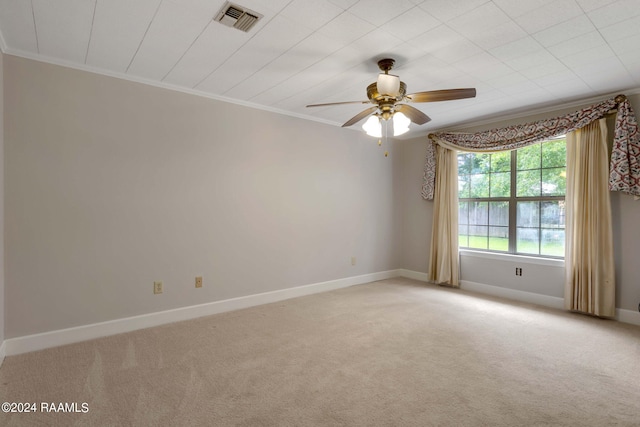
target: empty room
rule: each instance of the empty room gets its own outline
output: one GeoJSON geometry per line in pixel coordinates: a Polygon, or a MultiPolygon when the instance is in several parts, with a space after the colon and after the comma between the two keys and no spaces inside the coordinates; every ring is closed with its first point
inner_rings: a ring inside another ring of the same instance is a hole
{"type": "Polygon", "coordinates": [[[640,426],[640,153],[640,2],[636,0],[233,0],[0,0],[0,397],[2,426],[640,426]]]}

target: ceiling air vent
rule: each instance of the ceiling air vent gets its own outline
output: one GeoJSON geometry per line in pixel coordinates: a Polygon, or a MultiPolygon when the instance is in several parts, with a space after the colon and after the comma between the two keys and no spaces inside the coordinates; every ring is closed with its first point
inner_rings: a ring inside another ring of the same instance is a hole
{"type": "Polygon", "coordinates": [[[228,2],[226,2],[216,17],[215,20],[227,26],[236,28],[242,31],[247,32],[264,16],[262,15],[239,5],[228,2]]]}

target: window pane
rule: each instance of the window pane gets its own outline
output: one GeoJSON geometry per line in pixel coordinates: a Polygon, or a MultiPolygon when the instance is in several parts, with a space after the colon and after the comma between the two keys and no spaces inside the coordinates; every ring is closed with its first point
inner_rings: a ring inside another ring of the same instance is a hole
{"type": "Polygon", "coordinates": [[[517,227],[532,227],[539,228],[539,202],[517,202],[517,227]]]}
{"type": "Polygon", "coordinates": [[[490,197],[510,197],[510,186],[511,182],[510,177],[510,172],[504,172],[500,173],[491,173],[490,193],[490,197]]]}
{"type": "Polygon", "coordinates": [[[542,239],[541,244],[541,254],[543,255],[564,257],[565,245],[565,233],[564,229],[542,229],[541,232],[542,239]]]}
{"type": "Polygon", "coordinates": [[[459,209],[458,220],[459,224],[468,224],[468,203],[466,202],[459,202],[459,209]]]}
{"type": "Polygon", "coordinates": [[[517,182],[517,186],[516,197],[539,196],[541,195],[541,183],[540,170],[521,171],[517,172],[517,176],[516,178],[517,182]]]}
{"type": "Polygon", "coordinates": [[[517,228],[516,233],[516,248],[517,252],[522,253],[535,254],[539,254],[539,228],[517,228]]]}
{"type": "Polygon", "coordinates": [[[499,227],[489,226],[489,249],[494,250],[503,251],[507,252],[509,248],[508,241],[508,227],[499,227]]]}
{"type": "Polygon", "coordinates": [[[490,154],[472,153],[472,168],[471,173],[475,174],[488,173],[490,170],[490,154]]]}
{"type": "Polygon", "coordinates": [[[558,140],[550,141],[542,144],[542,168],[559,167],[564,167],[566,164],[566,142],[563,138],[558,140]]]}
{"type": "Polygon", "coordinates": [[[458,154],[458,171],[459,175],[463,175],[472,173],[471,172],[471,159],[470,154],[458,154]]]}
{"type": "Polygon", "coordinates": [[[459,175],[458,180],[458,197],[461,198],[469,198],[470,196],[470,180],[469,175],[459,175]]]}
{"type": "Polygon", "coordinates": [[[521,170],[538,169],[541,167],[541,144],[535,144],[530,146],[522,148],[517,150],[517,170],[520,171],[521,170]]]}
{"type": "Polygon", "coordinates": [[[488,249],[488,226],[469,226],[469,247],[479,249],[488,249]]]}
{"type": "Polygon", "coordinates": [[[543,228],[554,228],[565,229],[565,203],[563,199],[559,201],[545,201],[541,202],[540,211],[541,219],[540,226],[543,228]]]}
{"type": "Polygon", "coordinates": [[[487,224],[497,226],[503,226],[508,227],[509,223],[509,202],[505,201],[506,202],[489,202],[489,220],[487,224]]]}
{"type": "Polygon", "coordinates": [[[566,189],[566,170],[563,166],[559,168],[542,169],[542,194],[547,195],[554,196],[565,195],[566,189]]]}
{"type": "Polygon", "coordinates": [[[491,172],[507,172],[511,170],[510,164],[511,158],[511,151],[505,151],[503,152],[493,153],[491,156],[491,172]]]}
{"type": "Polygon", "coordinates": [[[488,225],[488,202],[469,202],[469,224],[474,225],[488,225]]]}
{"type": "Polygon", "coordinates": [[[484,198],[489,197],[489,174],[476,174],[470,176],[471,180],[470,198],[484,198]]]}
{"type": "Polygon", "coordinates": [[[468,226],[466,225],[459,225],[459,247],[468,247],[468,226]]]}

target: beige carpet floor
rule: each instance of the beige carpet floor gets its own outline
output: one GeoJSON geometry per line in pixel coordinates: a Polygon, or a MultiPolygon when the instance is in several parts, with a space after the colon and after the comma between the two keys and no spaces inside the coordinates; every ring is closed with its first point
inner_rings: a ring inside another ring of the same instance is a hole
{"type": "Polygon", "coordinates": [[[0,425],[11,426],[506,426],[640,426],[640,327],[433,286],[406,279],[391,279],[286,301],[7,358],[0,370],[0,401],[48,403],[86,403],[87,413],[32,413],[0,414],[0,425]]]}

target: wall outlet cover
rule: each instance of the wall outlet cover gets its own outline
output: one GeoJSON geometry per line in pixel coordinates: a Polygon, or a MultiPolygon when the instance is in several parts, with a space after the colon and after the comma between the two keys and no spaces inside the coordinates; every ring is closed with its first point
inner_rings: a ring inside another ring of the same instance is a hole
{"type": "Polygon", "coordinates": [[[163,293],[163,282],[161,281],[154,281],[154,286],[153,290],[154,294],[159,294],[163,293]]]}

